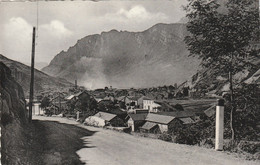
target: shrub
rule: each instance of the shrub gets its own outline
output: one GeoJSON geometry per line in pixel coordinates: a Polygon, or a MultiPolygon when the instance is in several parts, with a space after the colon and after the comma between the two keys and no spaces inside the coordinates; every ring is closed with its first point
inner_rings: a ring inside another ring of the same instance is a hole
{"type": "Polygon", "coordinates": [[[165,141],[171,142],[172,140],[172,136],[171,135],[166,133],[163,133],[159,135],[158,138],[159,139],[165,141]]]}
{"type": "Polygon", "coordinates": [[[245,141],[240,141],[237,146],[237,149],[240,150],[244,151],[248,153],[254,154],[258,152],[260,152],[260,143],[257,143],[245,141]]]}

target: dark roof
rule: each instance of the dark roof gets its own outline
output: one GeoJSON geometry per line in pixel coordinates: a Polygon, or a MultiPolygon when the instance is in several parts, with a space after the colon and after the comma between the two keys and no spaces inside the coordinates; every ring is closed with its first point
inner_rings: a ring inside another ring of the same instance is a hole
{"type": "Polygon", "coordinates": [[[139,114],[128,114],[129,117],[134,121],[144,121],[146,118],[148,114],[146,113],[143,113],[139,114]]]}
{"type": "Polygon", "coordinates": [[[149,121],[157,123],[166,124],[167,124],[172,121],[175,117],[171,116],[161,115],[157,114],[149,113],[146,118],[146,121],[149,121]]]}
{"type": "Polygon", "coordinates": [[[149,98],[145,96],[144,96],[143,100],[153,100],[149,98]]]}
{"type": "Polygon", "coordinates": [[[64,99],[64,97],[63,97],[59,95],[55,97],[50,100],[50,102],[51,102],[58,98],[64,99]]]}
{"type": "Polygon", "coordinates": [[[83,92],[78,92],[78,93],[73,96],[76,96],[77,97],[84,93],[89,94],[85,91],[81,91],[83,92]]]}
{"type": "Polygon", "coordinates": [[[180,118],[189,117],[195,116],[196,115],[192,112],[188,111],[177,111],[173,112],[158,112],[158,114],[162,115],[171,116],[176,118],[180,118]]]}
{"type": "Polygon", "coordinates": [[[150,130],[156,126],[159,126],[155,123],[150,122],[146,122],[141,128],[141,129],[150,130]]]}
{"type": "Polygon", "coordinates": [[[114,99],[114,97],[112,96],[107,96],[102,99],[104,100],[111,100],[111,98],[114,99]]]}
{"type": "Polygon", "coordinates": [[[169,104],[165,102],[161,101],[153,101],[156,103],[160,105],[161,105],[162,108],[166,108],[171,109],[177,111],[177,109],[169,104]]]}
{"type": "Polygon", "coordinates": [[[103,99],[107,96],[97,95],[99,96],[94,96],[94,98],[99,99],[103,99]]]}
{"type": "Polygon", "coordinates": [[[70,95],[65,98],[66,100],[70,100],[75,97],[74,95],[70,95]]]}
{"type": "Polygon", "coordinates": [[[131,100],[133,100],[137,101],[140,97],[131,96],[127,97],[131,100]]]}
{"type": "Polygon", "coordinates": [[[119,101],[123,101],[121,100],[125,101],[123,100],[128,96],[122,96],[115,98],[119,101]]]}
{"type": "Polygon", "coordinates": [[[94,115],[94,116],[98,117],[107,121],[109,121],[116,117],[116,115],[108,113],[102,112],[98,112],[98,113],[94,115]]]}
{"type": "Polygon", "coordinates": [[[151,99],[145,96],[142,96],[137,99],[140,100],[138,99],[146,100],[151,100],[151,99]]]}
{"type": "Polygon", "coordinates": [[[210,107],[206,110],[203,112],[207,115],[206,116],[210,117],[214,115],[215,115],[216,110],[215,112],[216,108],[215,107],[217,106],[214,105],[210,107]]]}
{"type": "Polygon", "coordinates": [[[195,122],[189,117],[185,118],[179,118],[179,121],[180,119],[183,123],[184,124],[190,124],[195,122]]]}

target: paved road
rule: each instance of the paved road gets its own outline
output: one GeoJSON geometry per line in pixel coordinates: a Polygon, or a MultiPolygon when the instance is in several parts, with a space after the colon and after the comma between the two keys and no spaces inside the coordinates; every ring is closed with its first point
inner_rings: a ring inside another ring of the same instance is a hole
{"type": "MultiPolygon", "coordinates": [[[[259,162],[249,161],[237,158],[233,155],[229,155],[223,152],[218,152],[211,149],[207,149],[195,146],[183,145],[165,142],[160,140],[141,137],[131,135],[114,131],[80,125],[74,121],[62,118],[57,118],[35,117],[36,119],[41,120],[48,120],[59,121],[60,123],[64,123],[77,126],[92,131],[97,131],[91,136],[87,136],[80,138],[85,141],[85,146],[75,152],[78,154],[80,161],[92,165],[183,165],[181,164],[190,165],[241,165],[247,164],[254,165],[259,164],[259,162]]],[[[71,133],[75,134],[72,129],[71,133]]]]}

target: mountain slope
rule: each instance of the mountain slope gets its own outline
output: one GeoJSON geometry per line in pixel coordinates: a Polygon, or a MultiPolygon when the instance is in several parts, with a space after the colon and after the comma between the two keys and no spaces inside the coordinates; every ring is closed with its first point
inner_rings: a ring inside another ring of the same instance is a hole
{"type": "MultiPolygon", "coordinates": [[[[15,79],[22,87],[24,91],[26,96],[30,95],[29,94],[30,84],[30,67],[19,62],[9,59],[4,56],[0,54],[0,62],[2,62],[11,69],[11,71],[12,75],[15,79]]],[[[71,83],[63,79],[57,78],[55,78],[44,73],[36,69],[35,70],[35,83],[34,85],[35,93],[42,91],[40,90],[45,90],[60,89],[64,87],[68,87],[71,86],[71,83]]]]}
{"type": "Polygon", "coordinates": [[[99,87],[110,86],[125,88],[132,87],[143,87],[164,85],[183,82],[196,72],[200,63],[198,58],[188,57],[189,54],[183,41],[184,38],[187,33],[185,24],[158,24],[142,32],[132,32],[112,30],[108,32],[102,32],[99,36],[98,34],[85,37],[79,40],[74,46],[70,47],[67,51],[63,51],[56,55],[47,67],[43,68],[42,71],[51,75],[67,79],[72,82],[77,79],[80,85],[83,85],[89,88],[95,88],[99,87]]]}

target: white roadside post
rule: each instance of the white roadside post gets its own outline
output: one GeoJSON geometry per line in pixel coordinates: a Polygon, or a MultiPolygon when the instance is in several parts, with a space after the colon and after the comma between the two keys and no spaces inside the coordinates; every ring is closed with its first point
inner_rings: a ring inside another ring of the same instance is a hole
{"type": "Polygon", "coordinates": [[[77,117],[76,121],[79,121],[79,113],[81,112],[77,111],[77,117]]]}
{"type": "Polygon", "coordinates": [[[216,125],[215,142],[215,150],[218,151],[222,151],[223,149],[223,144],[224,128],[224,100],[222,99],[218,99],[218,102],[216,108],[216,125]]]}

